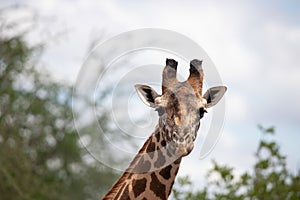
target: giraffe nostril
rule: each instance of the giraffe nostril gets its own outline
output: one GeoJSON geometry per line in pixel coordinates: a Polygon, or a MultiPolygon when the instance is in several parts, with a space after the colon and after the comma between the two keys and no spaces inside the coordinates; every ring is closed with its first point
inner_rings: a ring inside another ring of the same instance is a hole
{"type": "Polygon", "coordinates": [[[183,142],[184,140],[184,138],[182,136],[180,139],[179,137],[179,142],[183,142]]]}
{"type": "Polygon", "coordinates": [[[175,131],[173,134],[173,137],[176,141],[177,139],[177,135],[175,131]]]}

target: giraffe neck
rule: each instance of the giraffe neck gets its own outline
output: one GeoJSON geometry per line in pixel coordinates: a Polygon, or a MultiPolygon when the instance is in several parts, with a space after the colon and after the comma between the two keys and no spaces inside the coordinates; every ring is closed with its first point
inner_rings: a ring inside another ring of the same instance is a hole
{"type": "Polygon", "coordinates": [[[153,199],[162,200],[166,200],[171,193],[172,187],[180,165],[181,158],[175,158],[166,148],[166,142],[164,139],[162,129],[156,128],[155,132],[149,137],[133,160],[128,168],[113,186],[109,192],[103,197],[103,200],[134,200],[132,199],[141,200],[153,199]]]}

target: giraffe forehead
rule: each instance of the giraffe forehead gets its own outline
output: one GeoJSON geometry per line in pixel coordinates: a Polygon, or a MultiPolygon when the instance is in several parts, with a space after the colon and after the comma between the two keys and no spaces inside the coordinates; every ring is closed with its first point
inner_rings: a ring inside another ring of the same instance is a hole
{"type": "Polygon", "coordinates": [[[184,82],[176,85],[171,88],[170,89],[164,96],[167,101],[170,102],[176,102],[181,105],[184,106],[184,105],[188,105],[193,107],[198,105],[200,99],[202,99],[202,97],[196,92],[194,90],[190,85],[184,82]]]}
{"type": "Polygon", "coordinates": [[[179,116],[179,117],[184,116],[188,116],[194,112],[196,110],[198,110],[202,103],[202,102],[195,94],[187,93],[178,93],[175,95],[176,94],[171,94],[167,100],[168,103],[167,104],[166,109],[171,111],[172,113],[173,114],[179,116]]]}

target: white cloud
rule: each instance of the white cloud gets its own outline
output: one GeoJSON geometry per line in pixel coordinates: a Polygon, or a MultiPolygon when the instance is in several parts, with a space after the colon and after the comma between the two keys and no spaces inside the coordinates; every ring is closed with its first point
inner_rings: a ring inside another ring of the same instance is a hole
{"type": "Polygon", "coordinates": [[[226,95],[226,118],[230,120],[235,121],[235,123],[240,122],[245,122],[243,121],[247,119],[247,117],[251,116],[251,113],[247,110],[248,108],[246,102],[248,101],[242,97],[244,96],[230,92],[226,95]]]}

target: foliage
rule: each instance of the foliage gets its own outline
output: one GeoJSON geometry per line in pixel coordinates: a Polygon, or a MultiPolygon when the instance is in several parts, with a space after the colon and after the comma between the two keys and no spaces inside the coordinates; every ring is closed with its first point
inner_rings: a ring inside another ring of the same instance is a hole
{"type": "Polygon", "coordinates": [[[231,199],[235,200],[252,199],[300,199],[300,170],[297,174],[293,174],[288,171],[286,165],[286,157],[280,153],[278,144],[273,140],[268,138],[276,133],[274,127],[267,128],[259,127],[264,137],[259,143],[258,147],[255,153],[256,161],[251,172],[246,172],[239,176],[234,173],[234,168],[224,165],[220,165],[215,161],[212,162],[214,167],[207,173],[208,183],[206,187],[197,191],[193,191],[193,187],[189,177],[183,177],[179,178],[178,183],[173,190],[173,197],[177,200],[183,199],[187,200],[200,199],[231,199]]]}
{"type": "Polygon", "coordinates": [[[99,199],[101,194],[108,189],[117,176],[115,173],[94,163],[90,164],[84,160],[88,155],[85,149],[79,144],[77,132],[74,130],[71,106],[71,97],[72,91],[70,87],[55,82],[45,73],[38,69],[38,55],[43,52],[40,46],[30,47],[26,42],[25,33],[12,36],[5,34],[7,27],[11,28],[17,26],[19,22],[15,22],[11,25],[0,20],[0,117],[0,199],[69,199],[99,199]]]}

